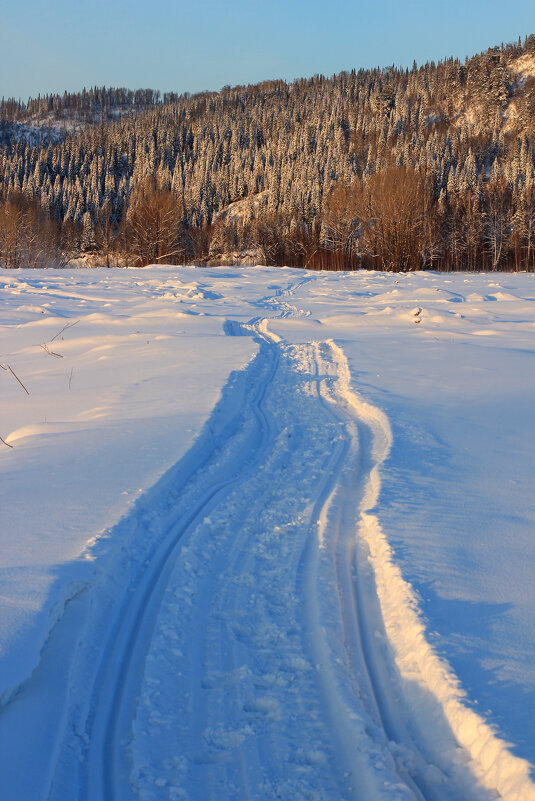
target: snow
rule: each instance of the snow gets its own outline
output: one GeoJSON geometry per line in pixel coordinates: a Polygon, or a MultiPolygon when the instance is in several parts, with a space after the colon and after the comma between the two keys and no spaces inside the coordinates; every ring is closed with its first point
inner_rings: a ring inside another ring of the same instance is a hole
{"type": "Polygon", "coordinates": [[[329,273],[270,268],[151,267],[139,270],[0,271],[0,351],[2,402],[0,421],[1,520],[0,605],[2,796],[10,799],[121,798],[448,799],[535,799],[532,771],[535,736],[534,428],[530,425],[534,394],[535,279],[532,275],[329,273]]]}
{"type": "Polygon", "coordinates": [[[0,640],[4,651],[1,693],[10,693],[37,663],[49,626],[59,615],[74,586],[87,579],[88,545],[105,537],[136,499],[188,450],[214,406],[230,371],[243,366],[254,355],[254,344],[221,336],[221,319],[203,314],[198,302],[204,299],[201,282],[163,272],[144,273],[140,282],[132,272],[118,272],[112,279],[106,271],[78,271],[74,272],[2,272],[2,348],[0,364],[9,365],[29,391],[28,397],[10,374],[2,372],[2,410],[0,436],[14,448],[1,454],[3,491],[1,541],[2,600],[0,619],[0,640]],[[49,346],[63,358],[50,356],[39,346],[50,341],[65,325],[74,324],[49,346]]]}
{"type": "Polygon", "coordinates": [[[270,193],[268,189],[231,203],[215,215],[214,222],[221,220],[231,220],[236,222],[245,220],[248,214],[258,214],[260,208],[267,205],[270,193]]]}
{"type": "Polygon", "coordinates": [[[524,81],[529,77],[535,77],[535,57],[530,53],[526,53],[515,59],[511,64],[511,69],[518,75],[519,79],[524,81]]]}

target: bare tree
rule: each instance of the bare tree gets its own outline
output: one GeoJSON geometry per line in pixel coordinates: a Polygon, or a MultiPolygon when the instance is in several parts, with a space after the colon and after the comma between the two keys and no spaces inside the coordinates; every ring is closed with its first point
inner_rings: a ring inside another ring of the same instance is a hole
{"type": "Polygon", "coordinates": [[[354,265],[358,249],[362,209],[359,203],[362,194],[360,182],[355,182],[349,186],[345,184],[338,184],[326,199],[324,206],[322,245],[337,255],[336,266],[343,268],[350,268],[354,265]]]}
{"type": "Polygon", "coordinates": [[[59,243],[59,231],[57,225],[44,210],[36,199],[29,198],[19,193],[12,192],[0,206],[0,261],[6,268],[60,266],[64,262],[59,243]]]}
{"type": "Polygon", "coordinates": [[[325,202],[324,224],[327,228],[327,246],[340,253],[348,267],[352,266],[357,253],[364,261],[390,271],[419,269],[429,265],[437,255],[437,237],[430,186],[425,174],[409,167],[391,167],[363,179],[357,179],[350,186],[338,185],[325,202]]]}
{"type": "Polygon", "coordinates": [[[431,237],[433,228],[430,222],[432,211],[432,195],[425,174],[409,167],[391,167],[370,176],[364,181],[359,181],[354,188],[355,211],[361,223],[360,238],[364,250],[380,263],[382,269],[395,271],[421,269],[429,263],[433,243],[431,237]]]}
{"type": "Polygon", "coordinates": [[[515,226],[518,230],[521,243],[521,247],[524,257],[522,266],[529,271],[535,270],[535,187],[531,184],[526,186],[521,196],[519,205],[514,220],[515,226]]]}
{"type": "Polygon", "coordinates": [[[133,191],[126,216],[125,230],[127,250],[136,258],[136,262],[140,265],[163,261],[176,262],[185,256],[186,250],[186,239],[183,220],[184,214],[183,205],[172,192],[159,188],[153,176],[147,176],[144,182],[133,191]]]}
{"type": "Polygon", "coordinates": [[[24,224],[24,216],[22,204],[18,201],[20,196],[16,196],[12,193],[4,203],[0,205],[0,261],[6,268],[17,268],[22,266],[23,253],[22,252],[22,235],[24,224]]]}
{"type": "Polygon", "coordinates": [[[111,255],[117,251],[118,237],[118,228],[114,223],[112,217],[112,213],[109,201],[107,199],[97,212],[95,224],[95,240],[98,251],[103,254],[106,260],[106,266],[111,268],[111,255]]]}
{"type": "Polygon", "coordinates": [[[490,258],[492,270],[497,270],[501,264],[512,229],[512,222],[510,218],[511,202],[511,190],[501,175],[497,180],[491,180],[485,187],[485,209],[483,217],[484,223],[484,240],[487,246],[487,252],[490,258]]]}

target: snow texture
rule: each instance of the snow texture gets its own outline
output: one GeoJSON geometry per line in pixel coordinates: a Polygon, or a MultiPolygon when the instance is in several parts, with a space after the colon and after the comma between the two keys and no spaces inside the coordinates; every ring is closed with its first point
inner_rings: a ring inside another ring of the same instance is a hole
{"type": "Polygon", "coordinates": [[[535,286],[533,276],[329,274],[286,269],[149,267],[143,270],[1,271],[2,388],[1,621],[0,797],[13,801],[157,799],[324,799],[473,801],[485,799],[535,800],[532,772],[534,734],[533,439],[530,415],[535,386],[532,368],[535,286]]]}

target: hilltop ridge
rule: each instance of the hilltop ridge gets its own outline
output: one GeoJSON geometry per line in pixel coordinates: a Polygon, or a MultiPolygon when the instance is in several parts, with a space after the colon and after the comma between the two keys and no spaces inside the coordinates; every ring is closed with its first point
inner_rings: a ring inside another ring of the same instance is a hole
{"type": "MultiPolygon", "coordinates": [[[[365,244],[362,214],[339,220],[346,225],[342,233],[332,219],[341,210],[332,201],[336,189],[361,186],[368,191],[372,176],[396,169],[425,176],[425,226],[434,232],[409,260],[411,267],[533,269],[533,187],[535,175],[535,35],[524,41],[492,48],[463,62],[453,58],[405,69],[393,67],[346,72],[327,78],[321,75],[292,82],[272,81],[193,95],[161,94],[153,90],[94,89],[71,95],[41,97],[27,102],[1,101],[0,197],[34,198],[62,230],[62,250],[72,255],[122,253],[142,264],[163,259],[205,261],[244,251],[260,254],[264,262],[312,266],[379,266],[396,269],[396,265],[365,244]],[[139,232],[147,227],[148,206],[163,202],[173,220],[164,242],[146,242],[139,232]],[[484,224],[497,197],[505,211],[497,242],[496,219],[490,231],[484,224]],[[145,204],[144,219],[125,232],[128,222],[145,204]],[[468,232],[460,229],[467,218],[479,218],[481,225],[468,232]]],[[[7,248],[0,243],[4,261],[7,248]]]]}

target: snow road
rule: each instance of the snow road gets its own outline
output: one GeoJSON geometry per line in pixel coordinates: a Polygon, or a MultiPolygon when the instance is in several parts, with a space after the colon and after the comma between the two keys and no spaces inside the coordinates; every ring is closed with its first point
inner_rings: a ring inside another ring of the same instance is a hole
{"type": "MultiPolygon", "coordinates": [[[[331,341],[290,344],[271,332],[269,318],[257,317],[245,324],[227,319],[226,335],[251,337],[258,343],[258,355],[242,370],[232,374],[220,402],[192,449],[117,528],[122,557],[72,597],[45,647],[39,667],[0,718],[3,770],[12,792],[11,801],[83,799],[87,801],[126,801],[130,799],[246,800],[475,801],[486,799],[535,800],[527,763],[513,756],[484,720],[465,705],[454,676],[427,643],[413,594],[393,561],[377,515],[381,465],[390,449],[390,426],[384,414],[354,393],[343,349],[331,341]],[[25,758],[36,769],[21,774],[17,737],[9,738],[35,697],[48,693],[52,725],[28,737],[25,758]]],[[[304,282],[293,280],[256,306],[278,318],[295,318],[301,313],[291,298],[304,282]]]]}

